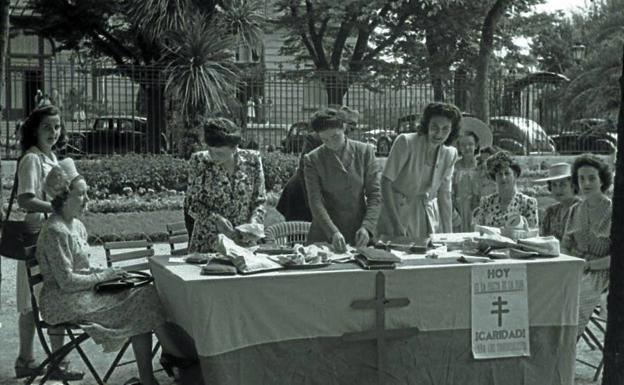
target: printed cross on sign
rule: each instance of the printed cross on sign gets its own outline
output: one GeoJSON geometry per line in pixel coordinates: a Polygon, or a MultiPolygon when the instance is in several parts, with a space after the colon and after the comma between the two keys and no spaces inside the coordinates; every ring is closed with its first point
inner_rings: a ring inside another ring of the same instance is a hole
{"type": "Polygon", "coordinates": [[[498,316],[498,327],[502,327],[502,315],[506,313],[509,313],[511,311],[508,309],[503,309],[503,305],[507,305],[509,301],[502,301],[501,295],[500,297],[499,295],[497,301],[493,302],[492,301],[492,305],[497,307],[496,309],[491,311],[491,314],[497,314],[498,316]]]}
{"type": "Polygon", "coordinates": [[[354,309],[374,309],[376,313],[376,324],[374,329],[362,332],[345,333],[342,338],[347,341],[376,340],[377,350],[377,363],[378,383],[383,385],[383,375],[385,370],[387,355],[387,350],[386,343],[388,338],[399,338],[404,339],[416,335],[419,331],[417,327],[388,330],[385,327],[385,308],[402,307],[408,306],[410,302],[408,298],[387,299],[385,296],[385,277],[382,272],[378,272],[376,276],[376,294],[374,299],[368,300],[354,300],[350,306],[354,309]]]}

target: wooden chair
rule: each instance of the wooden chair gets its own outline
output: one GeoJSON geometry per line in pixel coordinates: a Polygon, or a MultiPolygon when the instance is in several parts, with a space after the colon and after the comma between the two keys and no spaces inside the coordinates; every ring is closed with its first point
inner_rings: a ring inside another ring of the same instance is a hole
{"type": "MultiPolygon", "coordinates": [[[[72,351],[77,351],[79,355],[98,385],[105,385],[106,380],[102,380],[84,351],[80,345],[90,338],[77,324],[67,323],[52,325],[41,319],[38,303],[37,295],[35,295],[37,287],[43,282],[43,277],[40,273],[37,259],[35,258],[36,246],[32,246],[25,249],[26,255],[30,257],[26,262],[26,269],[30,291],[31,302],[35,324],[36,331],[42,347],[47,357],[39,366],[38,372],[45,372],[39,383],[44,384],[53,370],[58,368],[63,359],[72,351]],[[61,348],[53,352],[45,337],[44,330],[52,328],[63,329],[61,333],[70,339],[61,348]]],[[[36,374],[26,380],[25,384],[29,385],[33,383],[37,376],[36,374]]]]}
{"type": "Polygon", "coordinates": [[[138,240],[136,241],[105,242],[103,246],[105,250],[107,265],[110,267],[117,263],[119,267],[125,270],[148,270],[148,264],[147,259],[155,255],[152,243],[145,240],[138,240]],[[138,260],[142,261],[130,264],[126,262],[134,260],[138,260]],[[118,251],[123,249],[123,251],[113,254],[113,251],[118,251]]]}
{"type": "Polygon", "coordinates": [[[171,255],[184,255],[188,254],[188,248],[189,236],[186,227],[185,222],[178,222],[166,224],[166,228],[168,233],[168,240],[171,250],[171,255]],[[176,245],[180,245],[182,244],[186,244],[186,247],[176,249],[176,245]]]}
{"type": "Polygon", "coordinates": [[[298,221],[288,221],[275,224],[270,226],[265,229],[265,234],[266,242],[284,246],[293,246],[297,243],[304,244],[307,242],[307,237],[311,224],[310,222],[298,221]]]}

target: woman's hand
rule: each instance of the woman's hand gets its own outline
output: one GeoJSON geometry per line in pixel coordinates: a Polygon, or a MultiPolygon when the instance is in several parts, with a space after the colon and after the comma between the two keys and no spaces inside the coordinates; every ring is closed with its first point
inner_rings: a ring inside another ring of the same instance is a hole
{"type": "Polygon", "coordinates": [[[346,242],[344,236],[339,232],[337,232],[333,234],[332,239],[332,245],[334,249],[334,251],[338,253],[342,253],[346,252],[346,242]]]}
{"type": "Polygon", "coordinates": [[[218,214],[216,214],[216,227],[218,232],[227,236],[231,238],[234,234],[235,233],[234,228],[234,227],[230,221],[222,216],[218,214]]]}
{"type": "Polygon", "coordinates": [[[370,236],[368,231],[365,227],[360,227],[356,233],[355,236],[356,247],[363,247],[367,246],[370,240],[370,236]]]}

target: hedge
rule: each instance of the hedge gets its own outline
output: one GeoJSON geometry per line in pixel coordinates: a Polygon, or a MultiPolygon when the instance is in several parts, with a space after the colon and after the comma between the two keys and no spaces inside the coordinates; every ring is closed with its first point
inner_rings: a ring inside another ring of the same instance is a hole
{"type": "MultiPolygon", "coordinates": [[[[117,155],[96,160],[77,160],[76,164],[79,171],[85,178],[90,187],[91,195],[95,198],[104,198],[116,194],[123,194],[128,195],[135,192],[146,191],[186,191],[188,174],[188,161],[168,155],[117,155]]],[[[294,173],[298,163],[298,156],[273,152],[271,153],[262,153],[266,187],[268,191],[279,190],[294,173]]]]}

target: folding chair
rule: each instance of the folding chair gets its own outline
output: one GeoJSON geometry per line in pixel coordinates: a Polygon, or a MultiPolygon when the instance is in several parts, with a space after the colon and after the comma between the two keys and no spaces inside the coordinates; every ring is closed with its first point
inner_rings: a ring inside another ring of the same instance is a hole
{"type": "MultiPolygon", "coordinates": [[[[42,347],[47,357],[40,365],[37,372],[43,372],[47,365],[49,365],[48,369],[38,384],[44,384],[53,370],[58,368],[63,359],[72,351],[77,351],[81,358],[96,381],[100,385],[105,385],[105,382],[102,380],[80,345],[90,338],[78,325],[70,323],[65,323],[54,325],[49,324],[42,319],[40,315],[37,299],[35,293],[35,288],[43,282],[43,277],[40,273],[37,259],[35,258],[36,246],[32,246],[25,249],[25,254],[30,257],[26,262],[28,281],[36,331],[42,347]],[[44,329],[61,328],[63,335],[69,338],[69,341],[56,351],[52,352],[51,348],[45,338],[44,329]]],[[[24,383],[28,385],[32,384],[38,375],[33,375],[24,383]]],[[[63,381],[63,384],[68,385],[68,381],[63,381]]]]}
{"type": "MultiPolygon", "coordinates": [[[[589,322],[580,338],[589,346],[591,350],[598,350],[602,355],[604,351],[604,339],[606,332],[606,320],[600,316],[600,307],[596,307],[590,317],[589,322]]],[[[604,357],[601,355],[601,359],[598,365],[577,358],[578,362],[597,370],[596,371],[593,378],[593,382],[597,381],[602,371],[604,364],[604,357]]]]}
{"type": "Polygon", "coordinates": [[[111,268],[115,263],[119,263],[119,267],[125,270],[148,270],[148,264],[147,259],[155,255],[152,243],[145,240],[138,240],[136,241],[105,242],[103,246],[105,250],[107,265],[111,268]],[[131,264],[126,262],[134,260],[140,260],[142,261],[131,264]],[[118,253],[113,254],[113,251],[118,251],[120,250],[125,250],[118,253]],[[134,249],[136,250],[127,251],[130,249],[134,249]]]}
{"type": "MultiPolygon", "coordinates": [[[[108,267],[113,267],[113,264],[120,263],[119,267],[127,271],[134,270],[148,270],[149,266],[147,260],[155,255],[152,243],[145,240],[138,240],[136,241],[127,241],[105,242],[103,246],[105,250],[106,258],[108,267]],[[136,260],[141,262],[129,264],[126,262],[136,260]],[[124,250],[114,254],[113,251],[118,251],[124,250]]],[[[122,347],[104,377],[104,381],[108,380],[116,367],[127,365],[135,362],[135,360],[130,360],[120,363],[131,342],[129,339],[122,347]]],[[[152,357],[154,357],[161,345],[157,342],[154,346],[152,352],[152,357]]]]}
{"type": "Polygon", "coordinates": [[[310,222],[298,221],[288,221],[275,224],[270,226],[265,229],[265,237],[267,243],[273,243],[284,246],[293,246],[297,243],[305,244],[307,241],[307,237],[311,224],[310,222]]]}
{"type": "Polygon", "coordinates": [[[184,255],[188,254],[188,246],[189,236],[186,227],[185,222],[178,222],[166,224],[166,228],[168,233],[168,240],[171,250],[171,255],[184,255]],[[186,244],[186,247],[175,249],[176,245],[180,245],[181,244],[186,244]]]}

